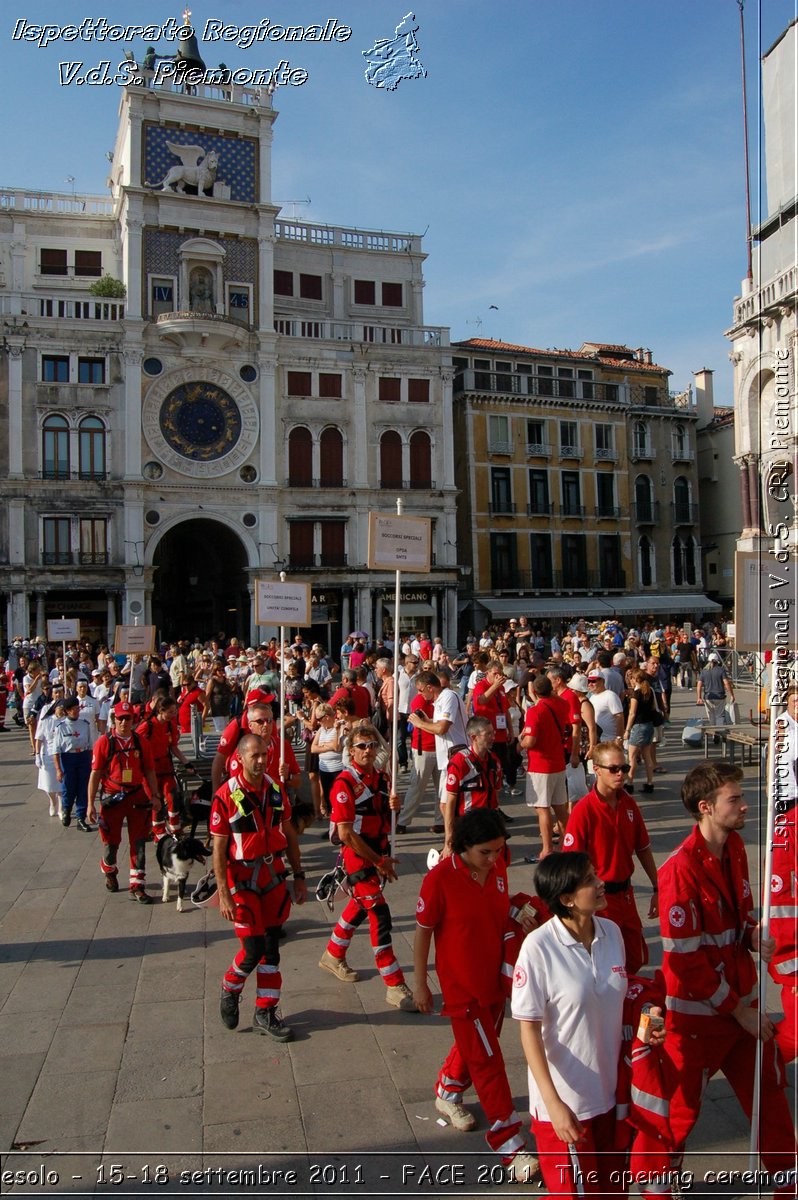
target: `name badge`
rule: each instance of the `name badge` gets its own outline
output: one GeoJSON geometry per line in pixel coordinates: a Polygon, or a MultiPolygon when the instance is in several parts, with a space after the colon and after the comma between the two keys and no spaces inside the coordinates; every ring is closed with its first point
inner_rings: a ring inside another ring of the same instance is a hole
{"type": "Polygon", "coordinates": [[[132,783],[133,779],[133,774],[132,769],[126,768],[122,770],[122,782],[127,784],[132,783]]]}
{"type": "Polygon", "coordinates": [[[503,714],[498,714],[496,717],[496,730],[506,730],[507,726],[506,716],[503,714]]]}

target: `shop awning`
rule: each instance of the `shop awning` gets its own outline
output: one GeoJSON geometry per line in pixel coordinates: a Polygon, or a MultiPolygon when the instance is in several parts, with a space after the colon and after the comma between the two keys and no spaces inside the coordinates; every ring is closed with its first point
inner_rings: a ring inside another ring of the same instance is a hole
{"type": "MultiPolygon", "coordinates": [[[[429,604],[417,602],[400,603],[400,621],[409,616],[416,617],[431,617],[435,615],[435,609],[429,604]]],[[[390,612],[394,611],[394,603],[391,601],[385,604],[385,608],[390,612]]]]}
{"type": "Polygon", "coordinates": [[[611,618],[614,614],[640,616],[650,613],[690,614],[696,612],[710,612],[721,611],[722,606],[701,594],[639,594],[597,597],[517,597],[484,598],[479,602],[489,609],[494,619],[504,619],[524,615],[530,618],[558,617],[564,620],[576,621],[584,617],[611,618]]]}

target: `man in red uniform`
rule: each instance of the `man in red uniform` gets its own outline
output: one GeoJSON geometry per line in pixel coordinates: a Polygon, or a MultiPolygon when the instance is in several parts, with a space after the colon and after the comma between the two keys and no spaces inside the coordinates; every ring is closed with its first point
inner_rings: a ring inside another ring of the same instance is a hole
{"type": "Polygon", "coordinates": [[[346,739],[351,765],[340,773],[331,786],[331,818],[343,847],[343,862],[351,897],[340,916],[318,966],[345,982],[355,982],[359,977],[345,960],[354,931],[368,918],[375,962],[386,987],[386,1003],[403,1011],[416,1011],[416,1007],[393,949],[391,935],[391,913],[382,890],[385,880],[396,880],[396,859],[389,856],[390,812],[400,808],[400,799],[391,789],[389,776],[374,766],[379,745],[377,732],[369,721],[358,721],[346,739]]]}
{"type": "Polygon", "coordinates": [[[248,733],[253,733],[264,738],[269,744],[269,755],[265,771],[272,779],[280,779],[288,789],[298,790],[301,780],[301,773],[296,757],[288,739],[283,737],[284,754],[282,772],[280,768],[280,729],[274,724],[272,704],[275,698],[257,689],[249,694],[244,714],[239,718],[234,718],[224,730],[212,763],[211,781],[215,793],[227,777],[235,773],[237,766],[235,751],[240,740],[248,733]]]}
{"type": "Polygon", "coordinates": [[[777,945],[769,969],[774,982],[780,987],[784,1018],[777,1026],[777,1040],[785,1061],[792,1061],[798,1054],[798,886],[795,879],[798,874],[798,840],[796,824],[796,806],[798,802],[798,687],[793,685],[787,691],[786,712],[777,719],[774,752],[775,774],[775,826],[772,839],[773,855],[770,885],[771,893],[770,931],[777,945]]]}
{"type": "Polygon", "coordinates": [[[93,824],[97,818],[96,804],[99,796],[100,810],[99,831],[104,850],[101,866],[107,890],[114,892],[119,891],[117,854],[121,840],[122,824],[126,819],[130,851],[130,897],[142,904],[153,903],[152,897],[145,891],[145,849],[153,812],[158,811],[162,804],[151,748],[133,732],[134,708],[124,701],[112,709],[115,723],[113,732],[99,737],[93,748],[92,767],[88,785],[88,821],[93,824]]]}
{"type": "Polygon", "coordinates": [[[213,838],[213,864],[222,918],[232,922],[242,946],[224,976],[220,1004],[221,1019],[227,1028],[234,1029],[238,1026],[240,996],[248,976],[256,969],[257,991],[253,1027],[281,1042],[292,1041],[293,1033],[277,1012],[282,982],[279,949],[280,929],[289,916],[291,901],[285,882],[284,856],[288,859],[294,877],[294,898],[299,905],[306,900],[307,891],[296,833],[290,823],[290,804],[283,789],[265,773],[268,745],[262,737],[249,733],[237,745],[238,772],[219,788],[214,797],[209,827],[213,838]]]}
{"type": "MultiPolygon", "coordinates": [[[[443,833],[443,826],[437,814],[440,792],[440,779],[437,763],[434,735],[408,722],[411,738],[411,776],[403,801],[400,817],[401,822],[396,827],[397,834],[403,834],[407,832],[425,794],[429,780],[433,783],[436,814],[430,832],[443,833]]],[[[433,719],[434,701],[419,690],[410,703],[410,715],[418,713],[429,722],[433,719]]]]}
{"type": "Polygon", "coordinates": [[[494,731],[492,751],[501,764],[503,775],[507,774],[509,741],[508,714],[510,705],[504,687],[506,677],[499,662],[491,662],[486,669],[485,674],[474,687],[472,695],[472,706],[474,716],[488,719],[494,731]]]}
{"type": "MultiPolygon", "coordinates": [[[[750,1120],[751,1116],[757,1038],[762,1041],[762,1095],[768,1105],[759,1129],[761,1155],[767,1169],[774,1174],[775,1195],[795,1195],[796,1140],[785,1092],[785,1069],[774,1039],[775,1028],[767,1015],[756,1008],[757,972],[751,949],[767,962],[773,954],[774,940],[763,938],[751,915],[753,906],[745,846],[738,831],[744,827],[747,808],[740,787],[743,771],[725,762],[704,762],[689,771],[682,788],[682,800],[697,827],[660,869],[660,923],[663,942],[663,969],[667,988],[665,1052],[675,1067],[679,1083],[669,1103],[673,1142],[681,1153],[698,1118],[705,1080],[722,1069],[750,1120]]],[[[637,1150],[646,1149],[639,1136],[637,1150]]]]}
{"type": "Polygon", "coordinates": [[[515,1109],[499,1040],[505,1005],[503,974],[505,937],[510,921],[510,899],[504,858],[505,838],[502,817],[487,808],[475,808],[458,819],[453,830],[452,853],[425,876],[417,905],[417,926],[414,947],[414,999],[420,1012],[431,1013],[435,1010],[428,982],[428,959],[433,934],[435,939],[435,966],[444,1000],[443,1014],[450,1019],[455,1041],[437,1076],[435,1107],[455,1129],[465,1131],[475,1128],[475,1117],[462,1103],[464,1093],[472,1082],[488,1122],[487,1143],[519,1182],[529,1182],[538,1169],[537,1161],[526,1153],[520,1118],[515,1109]]]}
{"type": "Polygon", "coordinates": [[[498,809],[498,795],[502,780],[502,768],[498,758],[492,751],[494,743],[494,729],[490,720],[485,716],[471,717],[465,726],[469,744],[466,749],[455,753],[449,761],[445,783],[443,813],[444,819],[444,845],[442,857],[452,854],[452,840],[454,825],[457,818],[474,808],[498,809]]]}
{"type": "Polygon", "coordinates": [[[649,958],[631,880],[634,869],[634,854],[638,858],[654,889],[648,912],[649,919],[657,916],[657,873],[647,830],[638,806],[624,789],[624,781],[629,769],[624,760],[623,751],[613,742],[599,742],[594,749],[593,763],[596,770],[596,785],[573,807],[563,842],[563,849],[588,853],[597,874],[604,882],[607,905],[603,915],[615,921],[621,929],[626,953],[627,974],[636,975],[649,958]]]}
{"type": "Polygon", "coordinates": [[[170,695],[159,695],[152,705],[149,713],[137,728],[136,733],[141,742],[147,744],[152,752],[158,784],[157,790],[163,798],[163,804],[157,811],[153,806],[152,827],[155,842],[159,841],[167,832],[179,838],[182,828],[182,811],[173,762],[175,757],[193,773],[194,769],[179,746],[179,732],[177,722],[177,703],[170,695]]]}
{"type": "Polygon", "coordinates": [[[568,706],[570,729],[566,735],[564,742],[564,751],[573,767],[579,766],[580,760],[582,733],[582,719],[581,712],[582,696],[568,686],[565,670],[561,667],[552,667],[547,670],[546,674],[552,684],[553,691],[556,698],[565,702],[568,706]]]}
{"type": "Polygon", "coordinates": [[[568,806],[565,769],[565,741],[570,728],[570,712],[567,704],[554,696],[551,681],[545,676],[537,676],[532,683],[536,701],[527,711],[520,739],[520,746],[528,751],[527,772],[527,804],[537,810],[542,845],[540,860],[553,851],[554,817],[563,833],[568,816],[568,806]]]}
{"type": "Polygon", "coordinates": [[[342,699],[351,699],[355,706],[355,715],[357,719],[369,719],[371,712],[371,700],[367,689],[357,683],[357,675],[355,669],[348,669],[343,672],[341,678],[341,685],[332,695],[329,702],[334,708],[337,702],[342,699]]]}

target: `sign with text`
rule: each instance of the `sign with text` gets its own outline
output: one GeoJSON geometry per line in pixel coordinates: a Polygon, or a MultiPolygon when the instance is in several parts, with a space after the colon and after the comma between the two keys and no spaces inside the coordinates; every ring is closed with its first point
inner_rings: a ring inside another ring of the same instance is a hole
{"type": "Polygon", "coordinates": [[[145,626],[118,625],[115,630],[114,649],[114,654],[140,654],[144,655],[154,653],[156,649],[156,629],[155,625],[145,626]]]}
{"type": "Polygon", "coordinates": [[[371,512],[369,516],[368,559],[367,564],[370,569],[385,570],[401,570],[427,574],[430,570],[431,522],[429,518],[393,515],[371,512]]]}
{"type": "Polygon", "coordinates": [[[798,560],[789,550],[780,550],[772,553],[737,552],[735,556],[735,646],[737,650],[774,653],[777,661],[786,660],[794,654],[798,637],[796,605],[796,577],[798,573],[798,560]]]}
{"type": "Polygon", "coordinates": [[[48,641],[53,642],[73,640],[79,639],[80,635],[80,623],[79,619],[60,619],[47,619],[47,635],[48,641]]]}
{"type": "Polygon", "coordinates": [[[308,627],[311,623],[311,585],[307,583],[294,583],[257,580],[256,584],[255,597],[255,622],[259,625],[308,627]]]}

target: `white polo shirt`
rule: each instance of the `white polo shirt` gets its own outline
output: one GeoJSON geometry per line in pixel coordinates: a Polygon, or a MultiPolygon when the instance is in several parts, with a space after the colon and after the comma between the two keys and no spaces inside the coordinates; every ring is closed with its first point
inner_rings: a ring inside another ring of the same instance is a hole
{"type": "MultiPolygon", "coordinates": [[[[614,1108],[622,1027],[622,1010],[627,988],[624,945],[618,925],[609,920],[594,916],[595,931],[591,954],[573,938],[559,918],[555,917],[526,937],[519,954],[513,978],[512,1014],[515,1019],[541,1022],[543,1043],[554,1087],[559,1096],[581,1121],[604,1113],[614,1108]]],[[[551,1121],[532,1073],[528,1071],[531,1116],[543,1121],[551,1121]]]]}
{"type": "Polygon", "coordinates": [[[465,728],[466,722],[465,707],[458,693],[450,687],[442,690],[434,703],[432,721],[437,722],[443,720],[450,722],[449,730],[443,735],[435,734],[436,754],[436,765],[444,772],[448,765],[450,749],[454,746],[467,746],[468,740],[465,728]]]}

